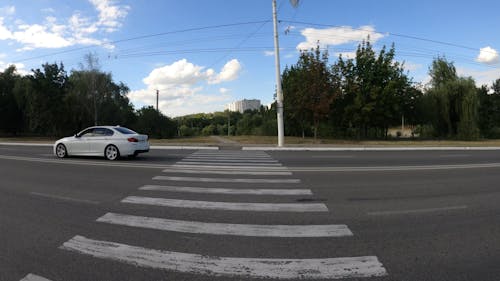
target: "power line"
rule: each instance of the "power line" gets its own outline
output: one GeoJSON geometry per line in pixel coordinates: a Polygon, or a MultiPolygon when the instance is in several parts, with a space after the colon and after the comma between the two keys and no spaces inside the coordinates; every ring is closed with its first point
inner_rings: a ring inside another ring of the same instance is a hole
{"type": "MultiPolygon", "coordinates": [[[[444,45],[451,46],[459,48],[477,51],[480,49],[476,48],[459,44],[453,43],[421,37],[410,35],[403,34],[399,33],[387,32],[382,31],[378,31],[374,33],[376,33],[385,34],[383,33],[398,37],[410,39],[422,41],[439,44],[444,45]]],[[[292,21],[282,20],[279,22],[284,22],[294,24],[300,24],[317,26],[326,27],[344,27],[340,25],[335,25],[321,24],[308,22],[296,21],[292,21]]],[[[368,31],[372,32],[373,31],[361,28],[356,28],[350,27],[355,30],[368,31]]]]}
{"type": "MultiPolygon", "coordinates": [[[[105,42],[103,45],[119,44],[120,43],[150,38],[181,33],[206,30],[210,29],[214,29],[230,27],[246,25],[261,24],[269,21],[247,21],[249,22],[244,22],[228,24],[224,24],[208,26],[191,28],[152,34],[144,35],[122,39],[108,42],[105,42]]],[[[42,55],[35,56],[18,60],[16,62],[22,62],[51,56],[73,52],[93,48],[97,47],[94,45],[92,46],[87,46],[69,49],[70,50],[65,50],[42,55]]]]}

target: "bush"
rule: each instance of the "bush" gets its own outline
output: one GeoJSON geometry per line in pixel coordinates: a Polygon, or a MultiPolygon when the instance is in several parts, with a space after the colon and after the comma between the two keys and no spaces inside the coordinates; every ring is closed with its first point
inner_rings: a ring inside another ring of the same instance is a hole
{"type": "Polygon", "coordinates": [[[436,132],[433,126],[428,124],[426,125],[419,125],[415,128],[414,133],[418,135],[419,138],[425,138],[423,139],[430,138],[435,138],[436,136],[436,132]]]}
{"type": "Polygon", "coordinates": [[[181,125],[179,129],[181,137],[188,137],[193,136],[195,135],[197,130],[196,130],[185,125],[181,125]]]}

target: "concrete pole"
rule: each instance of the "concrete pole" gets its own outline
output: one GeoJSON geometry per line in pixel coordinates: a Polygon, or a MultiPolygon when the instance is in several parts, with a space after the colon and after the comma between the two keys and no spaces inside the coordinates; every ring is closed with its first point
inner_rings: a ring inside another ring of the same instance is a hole
{"type": "Polygon", "coordinates": [[[283,95],[281,81],[280,61],[279,54],[278,26],[277,17],[276,0],[272,0],[273,12],[274,34],[275,56],[276,78],[277,102],[277,116],[278,138],[278,147],[284,147],[284,134],[283,111],[283,95]]]}
{"type": "Polygon", "coordinates": [[[156,93],[156,109],[159,113],[159,90],[157,90],[156,93]]]}

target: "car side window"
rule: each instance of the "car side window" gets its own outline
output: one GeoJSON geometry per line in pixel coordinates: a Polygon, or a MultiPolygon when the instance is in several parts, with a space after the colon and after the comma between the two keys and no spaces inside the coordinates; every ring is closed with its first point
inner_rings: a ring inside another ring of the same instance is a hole
{"type": "Polygon", "coordinates": [[[93,132],[94,136],[103,136],[105,135],[104,130],[103,128],[95,128],[93,132]]]}
{"type": "Polygon", "coordinates": [[[84,131],[81,134],[80,132],[80,137],[90,137],[94,136],[94,129],[92,128],[90,129],[88,129],[84,131]]]}
{"type": "Polygon", "coordinates": [[[106,136],[111,136],[115,133],[113,131],[109,129],[103,128],[104,134],[106,136]]]}

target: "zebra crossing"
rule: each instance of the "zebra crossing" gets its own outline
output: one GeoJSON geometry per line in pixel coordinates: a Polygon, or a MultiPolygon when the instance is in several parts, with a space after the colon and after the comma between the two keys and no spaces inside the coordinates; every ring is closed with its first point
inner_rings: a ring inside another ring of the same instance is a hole
{"type": "MultiPolygon", "coordinates": [[[[285,198],[292,196],[313,196],[312,189],[302,187],[300,179],[289,178],[292,174],[287,168],[264,152],[258,151],[197,151],[161,172],[164,174],[152,177],[153,184],[138,187],[137,193],[123,198],[119,204],[162,208],[191,209],[206,210],[208,215],[212,211],[233,212],[237,214],[258,213],[266,212],[300,214],[331,212],[325,204],[312,202],[290,203],[237,202],[192,200],[183,198],[167,198],[168,194],[202,195],[270,197],[285,198]],[[148,196],[140,195],[147,191],[148,196]],[[265,185],[265,188],[255,188],[259,186],[265,185]]],[[[262,278],[269,279],[328,279],[377,277],[387,275],[386,269],[376,256],[338,257],[300,259],[294,257],[284,258],[207,256],[197,253],[180,252],[167,249],[153,249],[140,246],[96,239],[78,234],[61,245],[59,249],[77,254],[143,267],[198,275],[219,276],[240,279],[262,278]]],[[[160,231],[206,235],[225,235],[235,237],[262,237],[307,239],[348,237],[355,235],[346,224],[318,224],[308,225],[274,224],[255,224],[210,222],[176,219],[113,212],[109,212],[96,219],[96,223],[109,225],[125,231],[127,227],[160,231]]],[[[31,273],[22,280],[46,280],[31,273]]]]}

